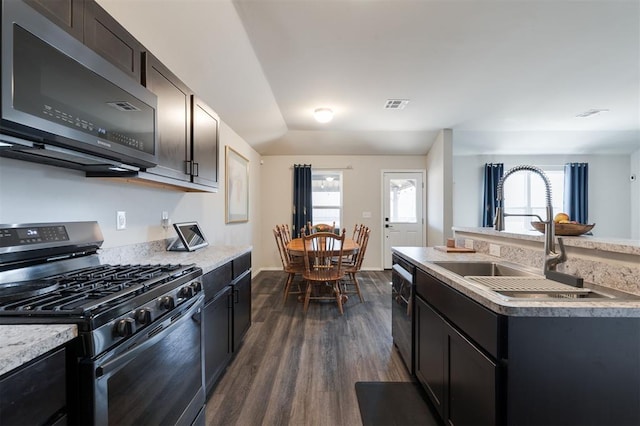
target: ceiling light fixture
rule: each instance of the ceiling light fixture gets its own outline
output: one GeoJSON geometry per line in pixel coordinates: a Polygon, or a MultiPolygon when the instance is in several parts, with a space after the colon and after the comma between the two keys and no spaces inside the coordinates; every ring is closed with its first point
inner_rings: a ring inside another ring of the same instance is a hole
{"type": "Polygon", "coordinates": [[[331,109],[327,108],[317,108],[314,112],[314,116],[315,120],[321,123],[327,123],[331,121],[333,117],[333,112],[331,109]]]}

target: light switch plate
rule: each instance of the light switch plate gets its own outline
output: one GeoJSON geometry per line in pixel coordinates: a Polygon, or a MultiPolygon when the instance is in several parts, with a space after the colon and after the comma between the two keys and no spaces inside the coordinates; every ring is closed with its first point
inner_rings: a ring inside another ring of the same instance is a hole
{"type": "Polygon", "coordinates": [[[372,217],[372,213],[367,211],[363,211],[365,212],[362,212],[362,218],[370,218],[372,217]]]}
{"type": "Polygon", "coordinates": [[[494,244],[490,244],[489,247],[489,254],[494,256],[499,257],[501,256],[500,249],[501,248],[500,245],[494,244]]]}
{"type": "Polygon", "coordinates": [[[122,230],[126,229],[126,212],[124,211],[117,211],[116,218],[116,229],[118,230],[122,230]]]}

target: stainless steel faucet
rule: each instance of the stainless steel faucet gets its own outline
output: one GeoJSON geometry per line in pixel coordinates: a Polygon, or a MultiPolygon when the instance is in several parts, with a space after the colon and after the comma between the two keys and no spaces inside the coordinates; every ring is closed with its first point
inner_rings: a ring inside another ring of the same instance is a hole
{"type": "Polygon", "coordinates": [[[566,255],[562,238],[558,237],[558,242],[560,249],[560,253],[555,253],[555,228],[552,204],[551,185],[549,180],[545,173],[537,167],[528,165],[520,165],[512,168],[507,171],[500,180],[497,187],[497,204],[494,225],[495,230],[500,231],[504,231],[504,218],[508,216],[529,216],[538,218],[539,221],[544,224],[545,235],[544,246],[544,255],[543,272],[555,270],[557,265],[566,260],[566,255]],[[545,185],[546,205],[546,212],[547,220],[542,220],[537,214],[510,214],[504,213],[503,207],[504,185],[505,180],[512,174],[519,171],[529,171],[538,174],[543,180],[545,185]]]}

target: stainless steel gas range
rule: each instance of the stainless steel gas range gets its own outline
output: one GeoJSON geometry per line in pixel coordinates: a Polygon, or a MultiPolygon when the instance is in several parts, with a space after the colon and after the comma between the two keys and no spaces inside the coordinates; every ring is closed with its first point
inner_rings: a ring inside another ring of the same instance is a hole
{"type": "Polygon", "coordinates": [[[0,225],[0,324],[40,324],[71,323],[77,325],[79,337],[70,345],[67,354],[68,375],[67,379],[68,423],[75,424],[204,424],[204,402],[201,311],[203,306],[202,270],[194,265],[101,265],[96,252],[104,240],[97,222],[51,223],[0,225]]]}

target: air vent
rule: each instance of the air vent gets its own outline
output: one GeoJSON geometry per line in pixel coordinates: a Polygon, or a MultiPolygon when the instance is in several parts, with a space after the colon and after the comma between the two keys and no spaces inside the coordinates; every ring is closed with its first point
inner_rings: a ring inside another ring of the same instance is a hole
{"type": "Polygon", "coordinates": [[[112,107],[117,109],[117,110],[126,112],[131,111],[140,111],[140,109],[132,104],[126,101],[118,101],[114,102],[108,102],[107,104],[112,107]]]}
{"type": "Polygon", "coordinates": [[[409,102],[409,100],[407,99],[388,99],[385,104],[384,108],[387,109],[404,109],[409,102]]]}
{"type": "Polygon", "coordinates": [[[609,112],[609,109],[591,109],[576,115],[577,118],[584,118],[602,113],[607,112],[609,112]]]}

